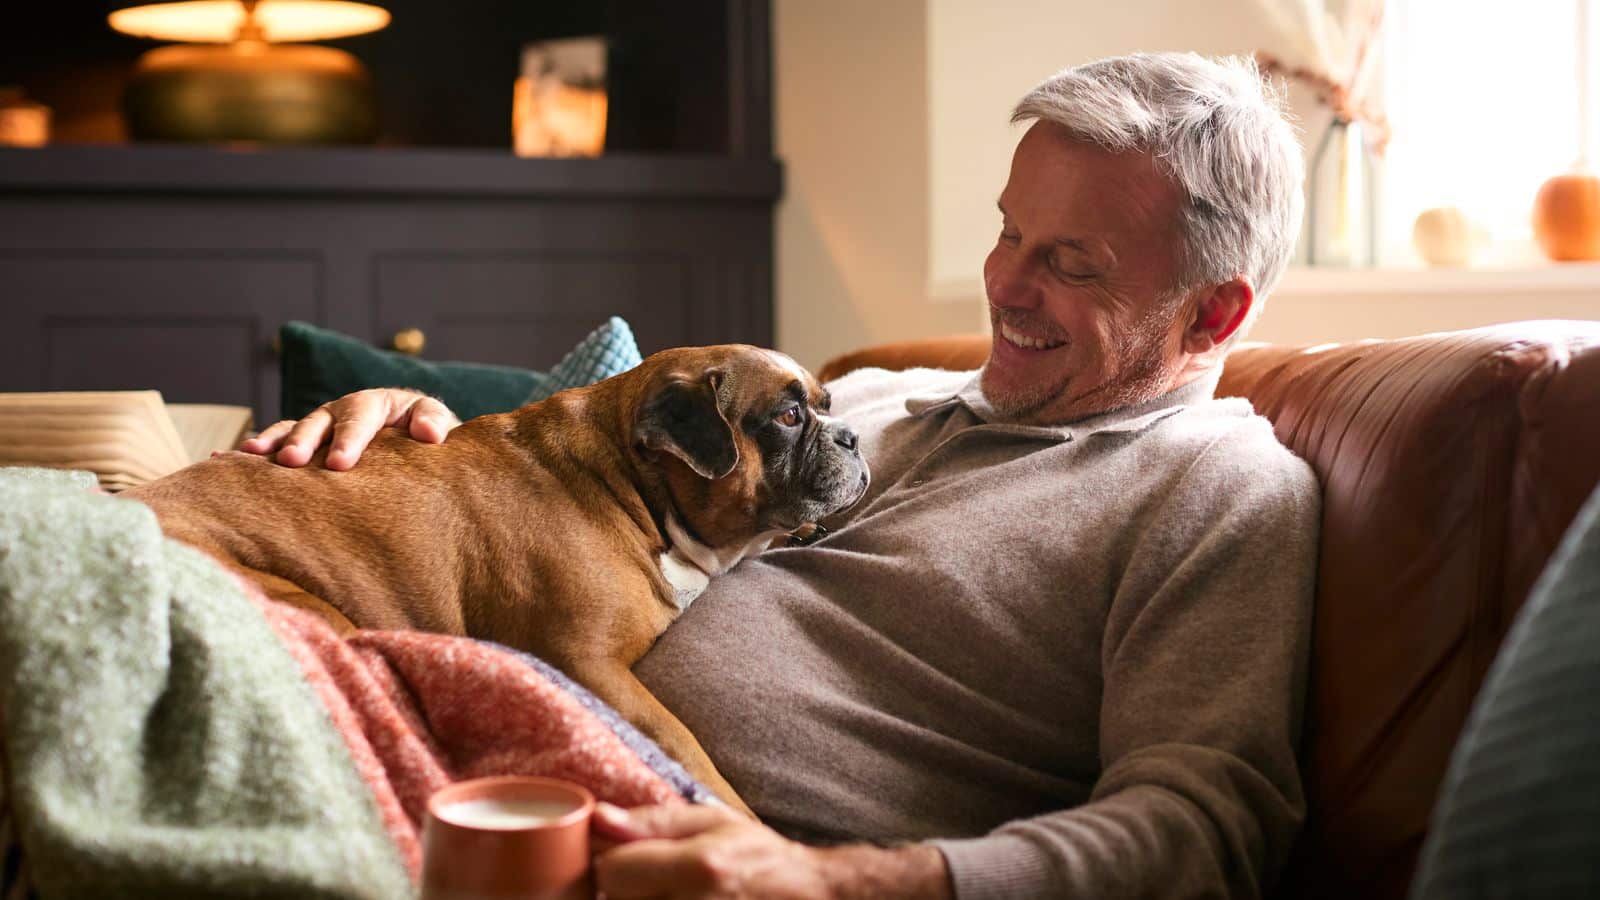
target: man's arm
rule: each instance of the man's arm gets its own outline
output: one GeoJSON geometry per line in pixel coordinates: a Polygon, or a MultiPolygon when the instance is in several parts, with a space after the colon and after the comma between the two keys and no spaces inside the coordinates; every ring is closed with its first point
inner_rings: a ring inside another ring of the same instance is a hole
{"type": "Polygon", "coordinates": [[[356,392],[322,405],[300,420],[282,420],[261,431],[258,435],[241,443],[240,450],[265,456],[276,451],[275,461],[284,466],[297,467],[305,465],[323,443],[333,440],[324,464],[330,470],[347,470],[354,466],[377,432],[384,427],[402,427],[417,441],[440,443],[460,421],[441,401],[418,392],[395,388],[380,388],[356,392]]]}
{"type": "Polygon", "coordinates": [[[706,897],[781,900],[942,900],[953,896],[944,860],[937,848],[915,844],[892,848],[857,845],[815,849],[786,839],[767,828],[724,809],[704,806],[657,806],[624,811],[605,803],[596,807],[594,829],[599,842],[623,842],[599,854],[595,862],[597,887],[611,900],[669,896],[679,898],[706,897]]]}
{"type": "MultiPolygon", "coordinates": [[[[239,450],[260,455],[274,454],[275,462],[288,467],[305,466],[324,443],[332,443],[324,464],[330,469],[343,471],[353,467],[379,430],[385,427],[400,427],[417,440],[430,443],[443,442],[449,431],[462,423],[439,399],[405,388],[376,388],[355,392],[320,406],[300,420],[280,420],[241,444],[239,450]]],[[[952,373],[924,369],[903,373],[886,373],[881,370],[870,370],[879,377],[846,377],[833,383],[836,408],[842,409],[865,398],[894,398],[904,378],[949,379],[952,373]]]]}

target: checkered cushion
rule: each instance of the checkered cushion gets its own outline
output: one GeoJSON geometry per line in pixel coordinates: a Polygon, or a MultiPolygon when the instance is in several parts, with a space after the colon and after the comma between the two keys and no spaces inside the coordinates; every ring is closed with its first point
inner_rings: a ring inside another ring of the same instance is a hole
{"type": "Polygon", "coordinates": [[[613,316],[583,339],[546,375],[540,373],[540,383],[523,403],[533,402],[561,390],[590,384],[633,368],[642,361],[632,330],[622,318],[613,316]]]}

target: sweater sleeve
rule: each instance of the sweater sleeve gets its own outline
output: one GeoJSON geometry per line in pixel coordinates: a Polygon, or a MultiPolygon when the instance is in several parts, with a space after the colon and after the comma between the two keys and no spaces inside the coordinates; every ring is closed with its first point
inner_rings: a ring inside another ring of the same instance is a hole
{"type": "Polygon", "coordinates": [[[1273,440],[1265,423],[1258,419],[1211,442],[1167,495],[1138,521],[1126,569],[1112,599],[1101,649],[1103,681],[1099,745],[1103,769],[1087,804],[1005,825],[982,837],[934,842],[946,857],[958,897],[1260,897],[1281,871],[1305,812],[1296,756],[1307,668],[1321,492],[1308,467],[1273,440]]]}

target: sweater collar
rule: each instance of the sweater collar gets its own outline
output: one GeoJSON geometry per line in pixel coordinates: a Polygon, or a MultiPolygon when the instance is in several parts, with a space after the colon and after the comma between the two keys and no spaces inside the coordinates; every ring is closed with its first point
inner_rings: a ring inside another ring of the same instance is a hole
{"type": "Polygon", "coordinates": [[[983,424],[1002,427],[1006,430],[1059,440],[1080,440],[1092,434],[1137,431],[1184,408],[1211,400],[1221,375],[1221,367],[1217,366],[1187,384],[1152,399],[1060,425],[1027,425],[1008,422],[990,406],[981,389],[981,370],[973,373],[957,392],[912,396],[906,400],[906,409],[914,418],[964,405],[983,424]]]}

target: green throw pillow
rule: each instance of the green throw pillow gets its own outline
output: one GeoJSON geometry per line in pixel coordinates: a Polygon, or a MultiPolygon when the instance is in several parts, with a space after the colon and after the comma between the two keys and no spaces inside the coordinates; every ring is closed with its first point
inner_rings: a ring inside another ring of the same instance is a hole
{"type": "Polygon", "coordinates": [[[505,366],[458,362],[433,362],[390,351],[379,350],[355,338],[299,321],[291,321],[280,328],[282,412],[284,419],[299,419],[321,404],[357,390],[376,387],[408,387],[436,396],[464,421],[480,415],[508,411],[568,388],[589,384],[630,369],[642,360],[630,327],[620,317],[612,317],[586,337],[548,373],[505,366]]]}

